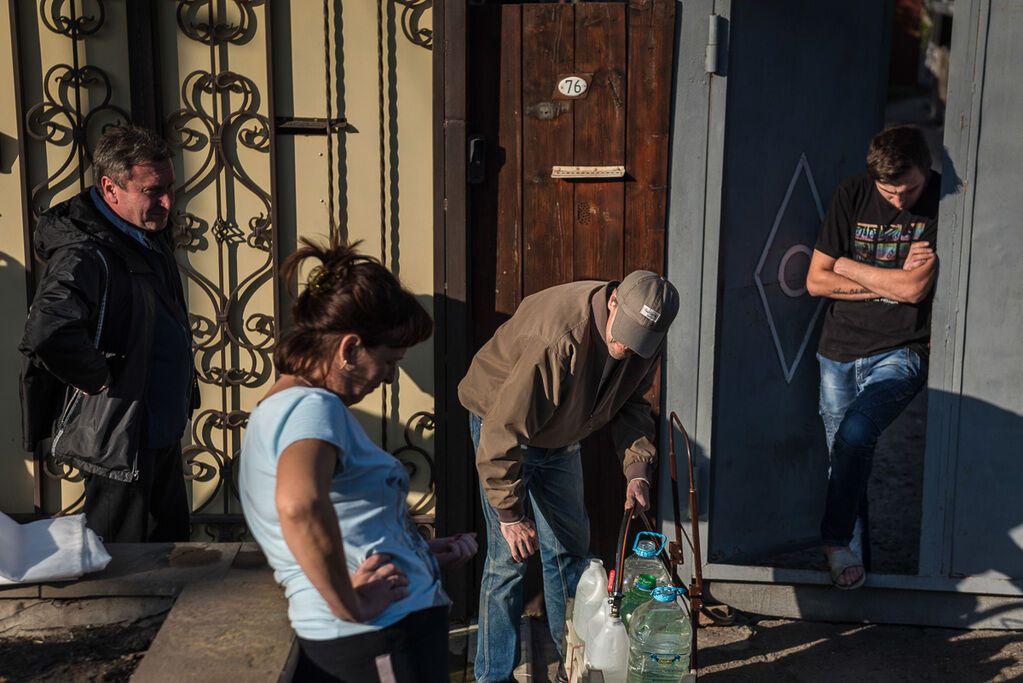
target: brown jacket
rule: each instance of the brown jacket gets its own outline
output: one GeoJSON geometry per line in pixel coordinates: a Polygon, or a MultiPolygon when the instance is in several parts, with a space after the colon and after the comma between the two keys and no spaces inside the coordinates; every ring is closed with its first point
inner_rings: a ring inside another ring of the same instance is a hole
{"type": "Polygon", "coordinates": [[[597,391],[609,355],[604,335],[608,314],[607,301],[617,282],[584,281],[553,287],[525,298],[513,316],[475,356],[467,374],[458,387],[459,400],[466,409],[482,418],[481,440],[476,455],[478,473],[489,500],[502,521],[515,521],[523,516],[520,445],[548,448],[568,447],[610,422],[613,439],[627,478],[644,477],[650,479],[656,454],[652,441],[655,427],[644,393],[649,389],[660,360],[659,351],[648,360],[632,354],[620,361],[598,400],[597,391]]]}

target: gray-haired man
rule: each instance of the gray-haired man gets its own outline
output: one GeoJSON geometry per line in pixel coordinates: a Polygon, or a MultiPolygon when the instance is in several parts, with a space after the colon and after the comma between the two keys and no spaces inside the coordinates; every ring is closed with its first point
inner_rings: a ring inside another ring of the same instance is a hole
{"type": "Polygon", "coordinates": [[[158,136],[143,128],[125,126],[111,128],[98,143],[93,155],[95,186],[49,209],[41,217],[34,234],[34,247],[46,265],[27,318],[20,350],[24,356],[21,379],[24,447],[52,451],[55,460],[73,465],[86,475],[84,510],[88,526],[109,542],[180,541],[189,538],[189,511],[183,476],[180,440],[197,395],[191,353],[191,337],[180,278],[172,254],[168,223],[175,185],[170,149],[158,136]]]}

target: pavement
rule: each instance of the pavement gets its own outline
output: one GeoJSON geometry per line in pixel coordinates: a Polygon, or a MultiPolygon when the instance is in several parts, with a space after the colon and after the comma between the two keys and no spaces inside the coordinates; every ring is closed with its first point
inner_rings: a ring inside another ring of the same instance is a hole
{"type": "MultiPolygon", "coordinates": [[[[909,626],[826,623],[777,619],[757,619],[746,614],[746,622],[729,627],[713,626],[701,628],[698,634],[699,681],[709,683],[759,683],[770,681],[789,683],[870,683],[1023,681],[1023,634],[1017,631],[962,630],[909,626]]],[[[535,683],[553,681],[557,666],[556,654],[543,622],[532,618],[533,658],[532,677],[518,679],[535,683]]]]}

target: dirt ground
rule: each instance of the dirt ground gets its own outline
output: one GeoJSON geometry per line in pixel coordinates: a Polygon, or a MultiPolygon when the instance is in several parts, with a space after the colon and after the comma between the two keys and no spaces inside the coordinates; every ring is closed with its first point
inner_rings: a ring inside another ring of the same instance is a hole
{"type": "Polygon", "coordinates": [[[88,628],[63,629],[48,635],[32,638],[0,638],[0,683],[95,683],[102,682],[119,683],[128,681],[156,634],[163,619],[162,615],[156,619],[142,621],[128,626],[119,625],[88,628]]]}
{"type": "Polygon", "coordinates": [[[869,681],[873,683],[943,681],[1023,681],[1023,639],[1018,632],[996,631],[974,631],[898,626],[833,624],[783,620],[765,620],[752,627],[712,627],[700,631],[700,680],[710,683],[730,683],[772,681],[803,683],[822,681],[837,683],[869,681]]]}
{"type": "MultiPolygon", "coordinates": [[[[745,625],[703,628],[698,632],[699,681],[709,683],[765,683],[770,680],[791,683],[855,683],[998,682],[1023,680],[1023,637],[1016,631],[971,631],[921,627],[825,623],[771,619],[745,625]]],[[[545,665],[535,666],[532,683],[553,682],[557,667],[556,655],[543,622],[533,619],[534,657],[545,665]]]]}

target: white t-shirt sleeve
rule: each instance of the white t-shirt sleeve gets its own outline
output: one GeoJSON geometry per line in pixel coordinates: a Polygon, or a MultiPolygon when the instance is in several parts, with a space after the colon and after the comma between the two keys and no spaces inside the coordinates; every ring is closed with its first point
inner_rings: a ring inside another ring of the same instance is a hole
{"type": "Polygon", "coordinates": [[[300,440],[311,439],[321,440],[338,447],[339,459],[346,449],[346,419],[344,407],[340,400],[335,397],[318,392],[310,392],[294,403],[280,421],[280,426],[275,441],[275,454],[278,459],[287,447],[300,440]]]}

